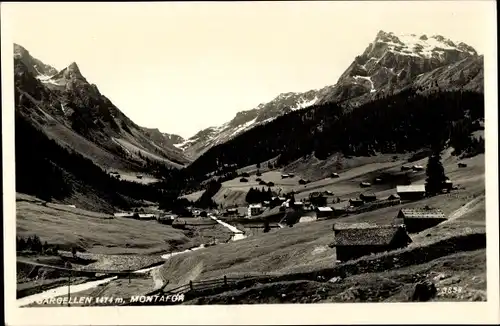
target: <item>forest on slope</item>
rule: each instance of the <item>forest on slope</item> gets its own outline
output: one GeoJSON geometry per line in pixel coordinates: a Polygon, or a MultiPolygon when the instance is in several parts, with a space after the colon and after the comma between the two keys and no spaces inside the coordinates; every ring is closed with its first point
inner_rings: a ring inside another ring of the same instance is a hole
{"type": "Polygon", "coordinates": [[[88,191],[92,191],[105,201],[114,206],[125,209],[130,207],[130,203],[134,200],[140,200],[159,201],[162,191],[155,185],[148,185],[120,180],[116,177],[108,174],[90,160],[69,148],[62,147],[55,141],[50,139],[40,130],[28,121],[23,115],[16,111],[15,120],[16,190],[18,192],[33,195],[44,200],[62,200],[70,196],[78,190],[82,190],[80,186],[91,187],[88,191]]]}
{"type": "MultiPolygon", "coordinates": [[[[483,129],[484,109],[484,94],[470,91],[437,91],[424,94],[413,89],[408,89],[397,94],[379,99],[356,108],[346,109],[337,104],[318,105],[282,116],[271,122],[254,128],[225,143],[212,148],[186,168],[178,170],[157,162],[146,161],[147,168],[163,179],[159,183],[148,185],[122,181],[108,174],[88,159],[77,153],[56,143],[16,112],[16,185],[17,191],[48,199],[61,199],[70,195],[73,190],[72,180],[80,180],[94,189],[96,193],[115,207],[127,208],[130,204],[130,199],[162,202],[165,208],[170,207],[180,193],[203,187],[201,183],[213,175],[220,176],[209,185],[215,190],[224,178],[235,178],[237,168],[266,161],[277,157],[277,166],[284,166],[306,155],[313,154],[320,159],[326,159],[332,154],[339,152],[349,156],[368,156],[380,153],[405,153],[427,148],[438,142],[455,149],[455,155],[473,155],[484,152],[484,139],[472,137],[472,132],[483,129]]],[[[209,197],[197,204],[204,206],[213,206],[209,197]]]]}
{"type": "Polygon", "coordinates": [[[233,171],[237,168],[266,161],[277,157],[278,166],[283,166],[310,153],[321,159],[326,159],[329,155],[339,152],[351,156],[368,156],[380,153],[404,153],[430,147],[437,141],[454,148],[456,155],[473,155],[484,151],[484,139],[475,139],[471,134],[475,131],[483,129],[481,122],[484,117],[484,94],[471,91],[433,91],[424,93],[411,88],[393,95],[381,98],[358,107],[346,110],[336,103],[311,106],[307,109],[293,112],[264,125],[258,126],[225,143],[213,147],[180,172],[184,181],[191,181],[194,186],[212,173],[219,175],[233,171]]]}

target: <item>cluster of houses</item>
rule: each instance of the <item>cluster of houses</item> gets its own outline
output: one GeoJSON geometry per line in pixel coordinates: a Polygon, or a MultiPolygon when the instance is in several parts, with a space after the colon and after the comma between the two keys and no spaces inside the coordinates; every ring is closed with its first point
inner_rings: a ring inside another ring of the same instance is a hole
{"type": "MultiPolygon", "coordinates": [[[[317,192],[310,193],[309,198],[299,201],[279,196],[272,197],[270,201],[264,201],[260,203],[254,203],[249,205],[245,208],[228,208],[222,214],[223,216],[246,217],[246,218],[261,217],[269,213],[286,215],[291,212],[298,212],[303,216],[292,218],[298,222],[332,218],[338,217],[352,213],[389,206],[397,205],[403,202],[414,201],[424,198],[426,194],[426,189],[424,184],[420,185],[403,185],[397,186],[394,192],[387,197],[382,198],[378,198],[375,193],[370,191],[361,193],[358,198],[351,198],[347,200],[342,200],[338,198],[332,200],[330,205],[327,204],[327,197],[334,195],[331,191],[317,192]],[[276,207],[280,209],[274,213],[276,207]]],[[[445,183],[445,188],[451,190],[453,186],[452,182],[448,180],[445,183]]],[[[414,166],[417,170],[420,166],[414,166]]],[[[291,177],[288,173],[285,177],[291,177]]],[[[410,224],[409,228],[414,228],[410,224]]],[[[297,213],[292,214],[296,217],[297,213]]]]}
{"type": "Polygon", "coordinates": [[[140,212],[142,213],[134,212],[116,212],[118,213],[114,213],[115,218],[116,217],[120,217],[131,218],[142,220],[152,220],[157,219],[157,215],[152,213],[146,213],[140,212]]]}
{"type": "Polygon", "coordinates": [[[410,234],[419,232],[437,225],[447,220],[447,218],[441,210],[428,207],[423,208],[407,208],[401,209],[395,218],[393,223],[386,225],[379,225],[366,223],[336,224],[333,226],[334,236],[334,241],[329,247],[336,247],[336,257],[337,261],[345,261],[376,253],[389,251],[407,247],[412,241],[410,234]]]}

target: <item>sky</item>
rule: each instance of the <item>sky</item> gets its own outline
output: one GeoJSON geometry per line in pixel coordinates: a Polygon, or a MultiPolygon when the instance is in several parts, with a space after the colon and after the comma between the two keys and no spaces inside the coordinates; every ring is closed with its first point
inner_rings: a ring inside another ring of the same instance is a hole
{"type": "Polygon", "coordinates": [[[494,1],[478,0],[474,1],[363,1],[230,2],[202,2],[46,3],[2,3],[2,10],[6,10],[13,41],[23,46],[35,57],[59,70],[75,61],[88,81],[97,85],[100,91],[137,124],[188,138],[206,127],[220,125],[232,119],[237,112],[252,109],[284,92],[298,92],[333,85],[357,55],[361,54],[380,30],[398,34],[409,33],[433,35],[438,34],[458,42],[462,41],[472,46],[481,54],[491,43],[495,33],[491,12],[495,10],[494,1]]]}

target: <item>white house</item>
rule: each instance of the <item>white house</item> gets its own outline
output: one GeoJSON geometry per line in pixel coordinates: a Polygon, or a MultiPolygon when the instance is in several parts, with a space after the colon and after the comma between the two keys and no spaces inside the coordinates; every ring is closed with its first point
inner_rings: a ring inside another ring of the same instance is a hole
{"type": "Polygon", "coordinates": [[[262,211],[262,205],[260,204],[250,204],[248,208],[248,214],[249,218],[251,216],[259,215],[262,211]]]}

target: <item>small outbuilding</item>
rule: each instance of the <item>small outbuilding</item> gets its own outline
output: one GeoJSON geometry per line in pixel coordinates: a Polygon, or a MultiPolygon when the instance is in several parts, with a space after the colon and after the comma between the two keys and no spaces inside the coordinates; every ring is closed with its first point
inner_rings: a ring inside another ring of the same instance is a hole
{"type": "Polygon", "coordinates": [[[425,208],[405,208],[400,210],[396,218],[397,223],[403,222],[406,226],[407,231],[410,233],[416,233],[432,227],[447,220],[447,218],[443,212],[439,209],[436,209],[427,207],[425,208]]]}
{"type": "Polygon", "coordinates": [[[422,198],[426,195],[425,185],[401,185],[396,187],[396,191],[398,195],[399,195],[401,200],[417,200],[422,198]]]}
{"type": "Polygon", "coordinates": [[[336,248],[336,259],[340,261],[346,261],[376,253],[394,250],[401,248],[407,247],[412,241],[403,225],[371,225],[363,223],[361,224],[352,224],[348,226],[338,227],[334,226],[334,241],[330,246],[336,248]]]}
{"type": "Polygon", "coordinates": [[[334,216],[334,212],[332,208],[330,207],[316,207],[315,212],[316,210],[316,216],[319,218],[330,218],[334,216]]]}
{"type": "Polygon", "coordinates": [[[360,185],[360,187],[364,188],[369,187],[371,187],[371,183],[367,182],[361,182],[360,185]]]}
{"type": "Polygon", "coordinates": [[[377,200],[375,199],[377,199],[375,194],[371,192],[368,192],[360,194],[359,198],[364,202],[372,202],[377,200]]]}
{"type": "Polygon", "coordinates": [[[386,199],[391,200],[399,200],[402,198],[397,194],[392,194],[386,199]]]}
{"type": "Polygon", "coordinates": [[[263,209],[261,204],[251,204],[250,206],[249,204],[247,215],[249,217],[261,214],[263,209]]]}
{"type": "Polygon", "coordinates": [[[350,206],[357,207],[362,206],[364,204],[363,200],[356,198],[351,198],[349,201],[350,206]]]}
{"type": "Polygon", "coordinates": [[[414,165],[412,168],[413,171],[423,171],[424,169],[424,167],[420,165],[414,165]]]}

